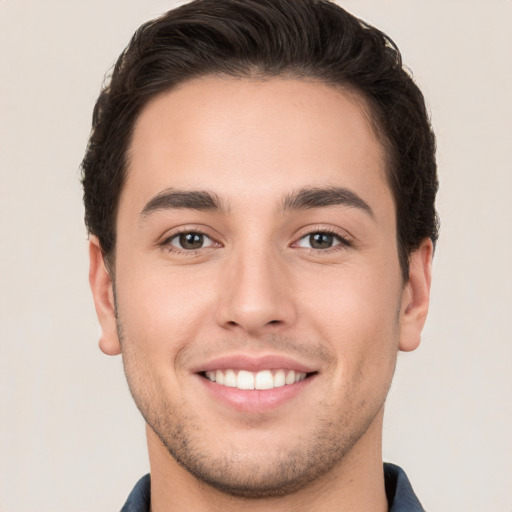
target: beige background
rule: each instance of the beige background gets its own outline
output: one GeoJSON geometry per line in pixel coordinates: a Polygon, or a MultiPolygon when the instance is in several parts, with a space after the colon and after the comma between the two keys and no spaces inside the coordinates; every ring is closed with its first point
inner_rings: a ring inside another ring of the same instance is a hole
{"type": "MultiPolygon", "coordinates": [[[[173,6],[173,1],[154,0],[82,1],[0,0],[0,159],[0,512],[85,512],[118,510],[135,481],[148,469],[142,421],[133,405],[123,378],[120,359],[103,356],[97,348],[97,325],[87,282],[86,240],[78,172],[90,126],[91,111],[104,75],[139,23],[173,6]]],[[[472,1],[468,0],[346,0],[342,5],[392,35],[427,96],[439,142],[441,238],[436,258],[431,314],[419,352],[401,355],[397,375],[388,403],[384,458],[401,464],[407,471],[419,496],[430,512],[512,512],[512,226],[512,64],[511,0],[472,1]]]]}

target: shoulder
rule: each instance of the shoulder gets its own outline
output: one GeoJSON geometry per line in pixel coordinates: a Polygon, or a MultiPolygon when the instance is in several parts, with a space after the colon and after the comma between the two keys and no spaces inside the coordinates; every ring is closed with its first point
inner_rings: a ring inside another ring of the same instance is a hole
{"type": "Polygon", "coordinates": [[[384,463],[384,471],[386,491],[389,505],[389,512],[425,512],[411,485],[405,472],[400,467],[393,464],[384,463]]]}
{"type": "Polygon", "coordinates": [[[150,512],[150,475],[148,474],[140,479],[132,490],[120,512],[150,512]]]}

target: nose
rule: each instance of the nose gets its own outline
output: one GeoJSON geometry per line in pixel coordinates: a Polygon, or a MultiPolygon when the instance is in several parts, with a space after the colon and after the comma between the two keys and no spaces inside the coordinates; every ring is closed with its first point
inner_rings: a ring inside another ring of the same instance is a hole
{"type": "Polygon", "coordinates": [[[270,251],[258,250],[252,251],[238,252],[226,261],[220,281],[219,287],[221,291],[216,315],[218,324],[224,328],[237,331],[241,334],[256,336],[271,332],[276,332],[292,325],[296,318],[296,311],[293,299],[293,287],[284,261],[270,251]]]}

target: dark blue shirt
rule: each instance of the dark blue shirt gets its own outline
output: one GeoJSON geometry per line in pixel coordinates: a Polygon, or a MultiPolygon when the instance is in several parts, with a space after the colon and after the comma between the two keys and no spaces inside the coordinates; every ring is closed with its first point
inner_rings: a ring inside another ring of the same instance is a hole
{"type": "MultiPolygon", "coordinates": [[[[400,467],[385,462],[384,467],[384,471],[386,492],[389,505],[389,512],[425,512],[414,492],[408,479],[404,471],[400,467]]],[[[120,512],[150,512],[150,475],[148,474],[140,479],[132,491],[120,512]]]]}

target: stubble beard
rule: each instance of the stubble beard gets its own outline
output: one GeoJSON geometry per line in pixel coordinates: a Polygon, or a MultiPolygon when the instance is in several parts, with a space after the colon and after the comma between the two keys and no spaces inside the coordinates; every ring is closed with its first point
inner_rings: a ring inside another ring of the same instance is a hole
{"type": "Polygon", "coordinates": [[[335,425],[324,422],[309,436],[297,440],[294,447],[287,447],[262,461],[261,456],[254,457],[233,447],[216,453],[206,447],[200,438],[201,432],[195,431],[192,418],[182,418],[172,423],[168,421],[168,417],[151,417],[147,410],[140,409],[148,424],[174,459],[198,480],[226,494],[247,499],[257,499],[284,496],[304,488],[332,469],[352,447],[359,436],[352,432],[348,433],[345,428],[340,433],[340,425],[335,425]]]}
{"type": "Polygon", "coordinates": [[[182,414],[165,401],[166,405],[159,410],[165,410],[165,414],[159,414],[151,406],[156,402],[151,399],[142,400],[132,392],[136,403],[146,422],[176,462],[194,476],[197,480],[231,496],[249,499],[256,499],[285,496],[304,488],[330,472],[346,455],[367,430],[375,416],[366,420],[361,428],[355,431],[353,422],[345,420],[333,422],[321,418],[315,430],[302,436],[298,435],[292,446],[287,446],[263,460],[258,452],[256,457],[232,446],[223,450],[210,449],[205,443],[200,430],[193,418],[182,414]]]}
{"type": "MultiPolygon", "coordinates": [[[[249,499],[256,499],[285,496],[304,488],[326,475],[343,460],[370,427],[383,407],[391,379],[381,400],[376,400],[369,408],[365,401],[356,404],[351,397],[353,389],[345,390],[345,411],[336,410],[336,404],[325,399],[318,408],[324,414],[317,418],[317,425],[312,431],[299,433],[293,444],[271,454],[264,462],[258,456],[254,457],[233,446],[226,440],[226,449],[215,451],[205,445],[204,434],[193,417],[184,413],[183,404],[173,404],[160,386],[145,382],[151,372],[149,368],[144,371],[139,360],[128,350],[123,350],[123,364],[130,391],[139,410],[147,423],[176,462],[201,482],[231,496],[249,499]],[[366,409],[366,414],[361,418],[358,408],[366,409]]],[[[122,346],[128,348],[131,344],[124,335],[121,323],[117,317],[118,335],[122,346]]]]}

